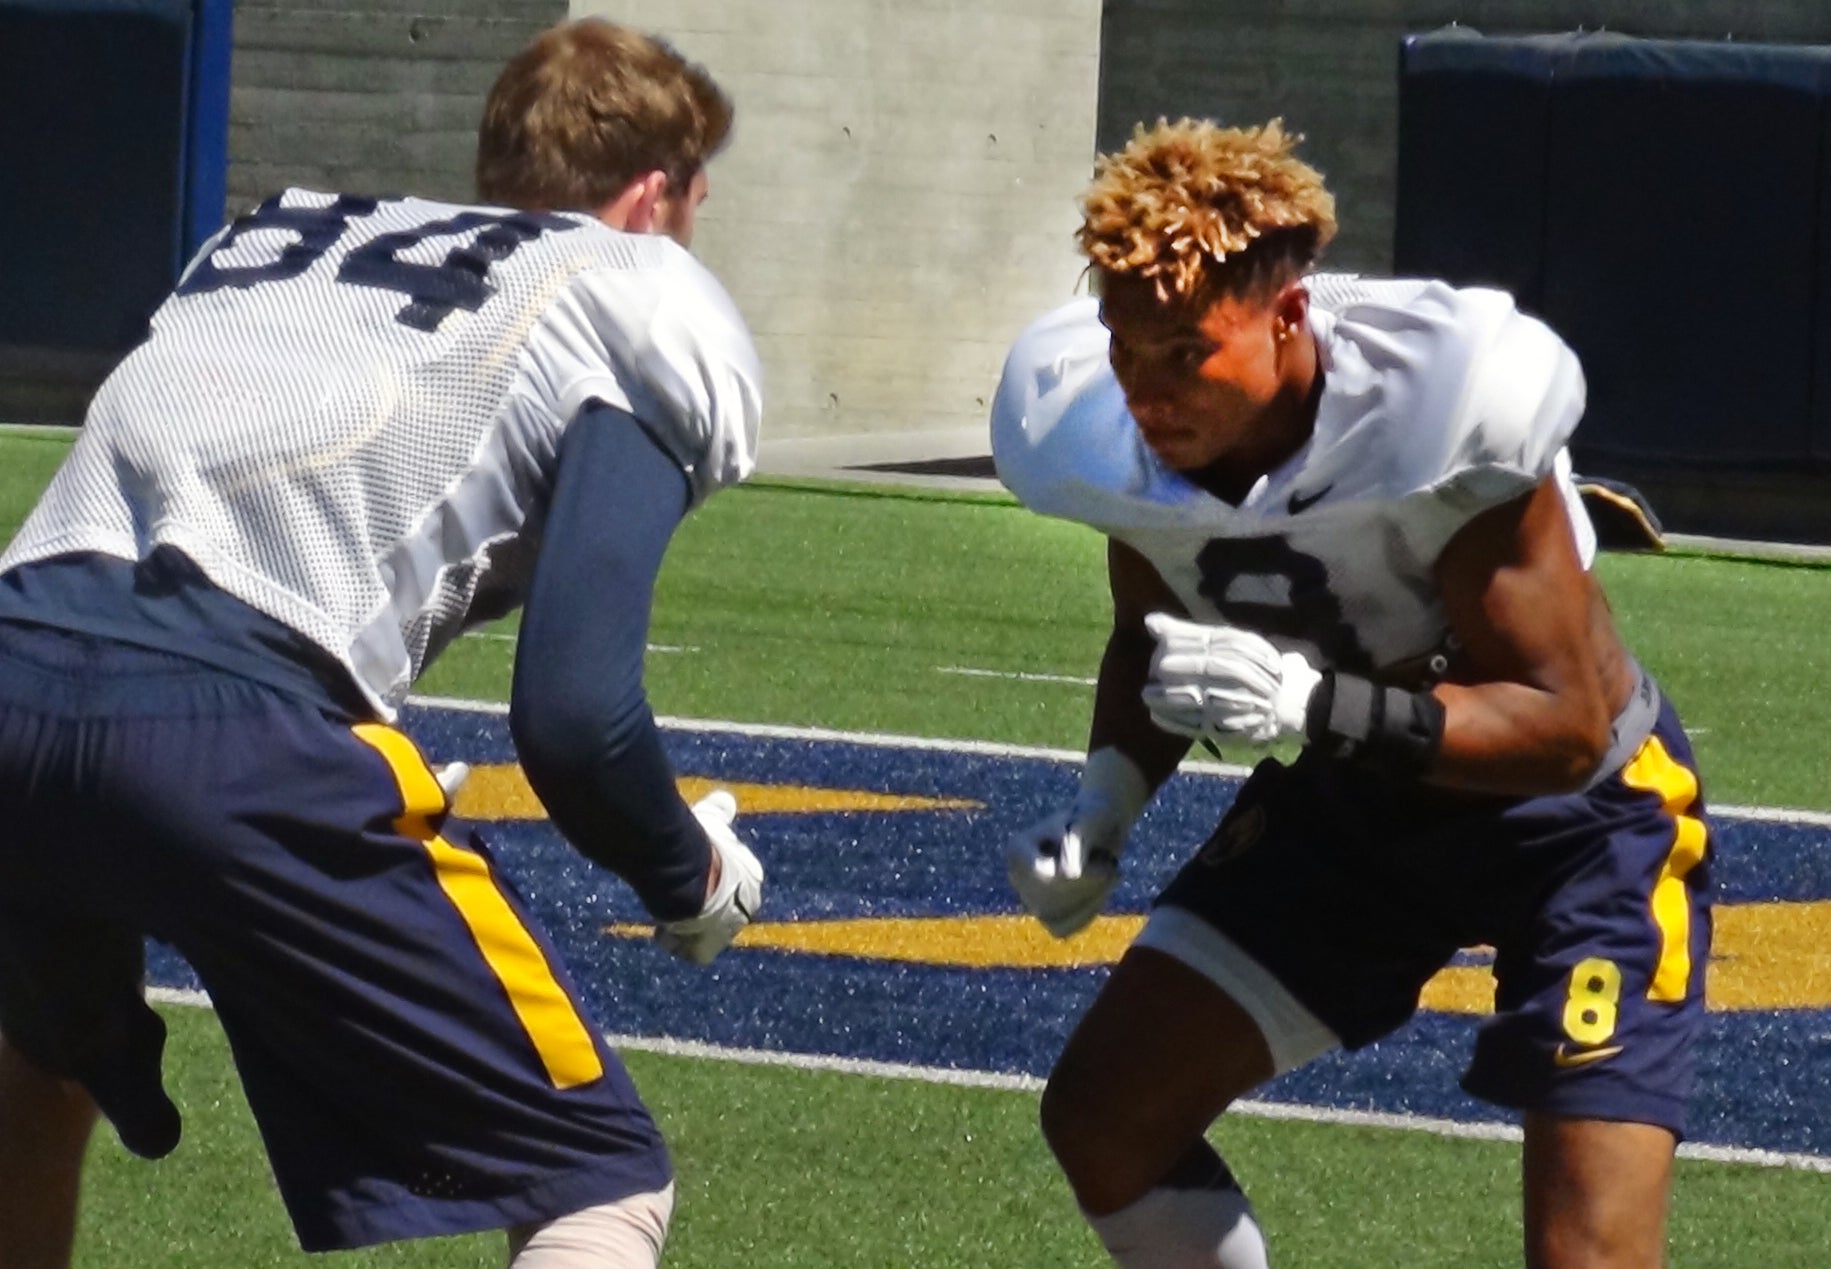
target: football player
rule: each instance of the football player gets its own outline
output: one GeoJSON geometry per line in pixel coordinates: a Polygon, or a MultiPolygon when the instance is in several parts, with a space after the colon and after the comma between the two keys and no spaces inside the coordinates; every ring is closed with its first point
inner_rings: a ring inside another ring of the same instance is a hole
{"type": "Polygon", "coordinates": [[[724,290],[686,249],[733,107],[713,78],[657,39],[590,19],[549,29],[505,67],[485,103],[476,166],[479,205],[288,189],[226,227],[191,263],[143,342],[101,387],[72,452],[0,562],[0,1207],[0,1264],[37,1267],[67,1263],[84,1144],[98,1107],[133,1153],[157,1158],[177,1145],[180,1117],[161,1087],[162,1023],[141,998],[143,936],[167,941],[197,970],[226,1033],[300,1243],[310,1251],[500,1227],[516,1269],[655,1265],[670,1221],[673,1173],[660,1134],[553,949],[446,790],[457,771],[435,771],[394,721],[411,684],[465,627],[525,604],[509,716],[528,779],[571,844],[627,881],[655,918],[661,946],[695,963],[714,958],[758,909],[763,869],[734,832],[729,794],[684,804],[642,688],[643,651],[656,570],[683,514],[752,470],[761,404],[751,337],[724,290]]]}
{"type": "Polygon", "coordinates": [[[1119,1265],[1260,1267],[1267,1255],[1251,1206],[1203,1134],[1234,1099],[1334,1047],[1363,1047],[1406,1022],[1426,981],[1464,946],[1495,949],[1496,1012],[1481,1026],[1463,1083],[1469,1093],[1522,1113],[1526,1261],[1538,1267],[1659,1264],[1670,1172],[1693,1075],[1709,937],[1707,827],[1690,749],[1673,709],[1620,640],[1591,567],[1595,540],[1571,480],[1565,446],[1585,404],[1578,361],[1556,335],[1496,290],[1310,272],[1336,228],[1332,198],[1278,122],[1237,130],[1185,119],[1145,130],[1099,162],[1078,235],[1098,292],[1034,323],[1010,353],[992,415],[999,475],[1031,509],[1091,525],[1106,535],[1114,625],[1099,669],[1088,756],[1073,803],[1012,840],[1006,862],[1020,901],[1059,937],[1094,918],[1114,883],[1130,826],[1197,737],[1218,746],[1300,742],[1294,761],[1261,760],[1212,835],[1171,881],[1062,1052],[1043,1093],[1042,1128],[1085,1214],[1119,1265]]]}

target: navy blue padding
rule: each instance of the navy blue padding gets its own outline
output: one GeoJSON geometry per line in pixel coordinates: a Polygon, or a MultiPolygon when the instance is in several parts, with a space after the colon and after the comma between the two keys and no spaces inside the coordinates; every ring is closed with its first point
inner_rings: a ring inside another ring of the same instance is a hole
{"type": "Polygon", "coordinates": [[[1831,251],[1822,232],[1831,159],[1825,112],[1831,89],[1831,48],[1641,39],[1605,33],[1499,38],[1454,30],[1407,38],[1401,52],[1400,183],[1394,262],[1401,273],[1504,286],[1558,331],[1580,355],[1589,384],[1589,406],[1572,448],[1586,470],[1618,465],[1799,474],[1831,454],[1831,251]]]}
{"type": "Polygon", "coordinates": [[[1543,313],[1579,352],[1589,380],[1590,406],[1575,449],[1580,462],[1629,457],[1681,462],[1730,461],[1747,468],[1787,465],[1807,455],[1814,352],[1815,288],[1825,91],[1831,80],[1831,49],[1591,37],[1561,74],[1553,94],[1543,313]]]}
{"type": "Polygon", "coordinates": [[[0,242],[6,243],[8,292],[0,310],[0,343],[106,351],[124,350],[143,336],[146,319],[174,282],[184,252],[183,171],[193,0],[60,0],[55,4],[0,0],[0,172],[7,173],[8,194],[0,203],[0,242]]]}
{"type": "Polygon", "coordinates": [[[1815,469],[1831,472],[1831,234],[1824,230],[1831,215],[1831,141],[1831,111],[1828,111],[1819,134],[1819,160],[1820,186],[1815,208],[1820,229],[1815,259],[1812,263],[1817,296],[1812,344],[1812,403],[1808,444],[1815,469]]]}
{"type": "Polygon", "coordinates": [[[1401,44],[1400,119],[1394,257],[1396,274],[1497,286],[1511,292],[1524,310],[1538,312],[1543,295],[1545,180],[1549,145],[1550,83],[1556,58],[1567,55],[1564,37],[1509,41],[1501,48],[1463,27],[1406,39],[1401,44]]]}
{"type": "Polygon", "coordinates": [[[185,129],[183,208],[181,263],[189,258],[223,224],[226,198],[227,144],[233,36],[232,17],[235,0],[189,0],[194,9],[185,129]]]}

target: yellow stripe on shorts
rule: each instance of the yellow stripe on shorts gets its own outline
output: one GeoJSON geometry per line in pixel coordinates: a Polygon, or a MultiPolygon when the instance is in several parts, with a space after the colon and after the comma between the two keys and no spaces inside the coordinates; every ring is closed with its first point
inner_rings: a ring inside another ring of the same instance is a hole
{"type": "Polygon", "coordinates": [[[379,724],[356,724],[353,734],[380,753],[395,775],[405,809],[395,822],[396,831],[423,844],[432,862],[437,880],[470,932],[487,965],[496,976],[555,1087],[563,1089],[593,1082],[605,1071],[589,1029],[565,990],[560,986],[543,951],[513,909],[481,855],[448,842],[433,830],[433,818],[446,808],[445,794],[418,748],[401,731],[379,724]]]}
{"type": "Polygon", "coordinates": [[[1650,900],[1651,914],[1661,936],[1661,953],[1647,993],[1650,1000],[1668,1003],[1680,1003],[1685,997],[1692,968],[1690,949],[1691,904],[1685,878],[1705,857],[1708,835],[1703,819],[1686,813],[1698,797],[1697,775],[1673,759],[1657,736],[1651,736],[1621,773],[1627,787],[1656,794],[1675,823],[1674,840],[1655,883],[1650,900]]]}

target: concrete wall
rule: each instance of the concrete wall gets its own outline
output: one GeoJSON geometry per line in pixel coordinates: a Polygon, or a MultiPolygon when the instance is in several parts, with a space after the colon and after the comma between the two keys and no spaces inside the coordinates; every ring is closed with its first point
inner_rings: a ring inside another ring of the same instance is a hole
{"type": "Polygon", "coordinates": [[[733,144],[717,161],[695,249],[726,282],[755,332],[768,374],[765,455],[798,438],[844,436],[864,456],[984,452],[986,404],[1010,340],[1030,318],[1070,295],[1081,268],[1073,248],[1074,199],[1090,172],[1096,98],[1099,0],[907,0],[894,6],[823,0],[773,4],[707,0],[574,0],[574,14],[600,13],[664,35],[718,78],[738,104],[733,144]],[[913,450],[900,434],[925,433],[913,450]]]}
{"type": "Polygon", "coordinates": [[[1831,7],[1816,0],[1625,0],[1588,4],[1556,0],[938,0],[881,5],[852,0],[336,0],[239,0],[236,12],[228,209],[238,213],[285,184],[466,198],[480,101],[503,60],[541,28],[569,14],[599,11],[663,34],[718,75],[739,103],[738,135],[716,166],[699,248],[749,315],[769,371],[770,442],[844,435],[854,447],[901,455],[905,431],[923,431],[928,454],[964,453],[982,439],[984,404],[1008,341],[1027,319],[1071,292],[1081,267],[1069,240],[1093,152],[1122,142],[1136,121],[1191,112],[1246,123],[1283,113],[1338,192],[1344,228],[1330,262],[1374,271],[1388,267],[1394,198],[1397,39],[1479,12],[1481,30],[1513,33],[1607,26],[1637,34],[1831,43],[1831,7]]]}
{"type": "Polygon", "coordinates": [[[1105,0],[1097,141],[1102,151],[1123,143],[1137,122],[1187,114],[1243,125],[1278,115],[1308,138],[1301,152],[1323,171],[1336,195],[1342,228],[1326,263],[1378,273],[1390,265],[1395,194],[1398,44],[1401,36],[1459,21],[1489,35],[1606,28],[1646,37],[1760,40],[1787,43],[1831,43],[1831,7],[1820,0],[1630,0],[1582,3],[1571,0],[1145,0],[1105,0]]]}
{"type": "Polygon", "coordinates": [[[460,201],[473,197],[471,172],[483,97],[505,61],[541,29],[566,17],[566,0],[344,0],[308,5],[285,0],[238,0],[235,11],[228,183],[231,216],[289,185],[373,193],[408,193],[460,201]]]}
{"type": "MultiPolygon", "coordinates": [[[[734,142],[716,164],[696,249],[727,284],[753,326],[768,374],[765,442],[777,469],[823,465],[824,453],[784,442],[844,436],[844,449],[866,458],[983,452],[985,404],[1012,336],[1033,316],[1071,294],[1081,267],[1071,245],[1075,195],[1087,179],[1093,150],[1100,0],[915,0],[889,7],[842,0],[748,3],[725,0],[573,0],[570,16],[600,14],[662,35],[713,72],[739,106],[734,142]]],[[[564,0],[349,0],[310,9],[283,0],[240,0],[236,12],[229,185],[232,214],[287,185],[469,198],[471,157],[482,98],[503,61],[543,26],[569,15],[564,0]]]]}

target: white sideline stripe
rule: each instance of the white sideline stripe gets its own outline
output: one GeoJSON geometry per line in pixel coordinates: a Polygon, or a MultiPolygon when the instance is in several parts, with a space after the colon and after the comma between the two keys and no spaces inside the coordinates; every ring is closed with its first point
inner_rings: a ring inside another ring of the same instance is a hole
{"type": "MultiPolygon", "coordinates": [[[[471,631],[463,633],[462,638],[511,643],[518,641],[518,635],[487,631],[471,631]]],[[[645,645],[645,651],[652,653],[693,653],[701,650],[698,646],[688,645],[664,645],[651,643],[645,645]]]]}
{"type": "Polygon", "coordinates": [[[15,437],[50,436],[67,439],[80,435],[80,427],[70,425],[0,423],[0,435],[15,437]]]}
{"type": "Polygon", "coordinates": [[[955,666],[936,667],[938,673],[960,676],[1005,679],[1029,682],[1043,682],[1090,686],[1097,685],[1097,679],[1089,677],[1023,672],[1003,671],[955,666]]]}
{"type": "MultiPolygon", "coordinates": [[[[894,734],[853,732],[830,729],[661,716],[656,720],[661,726],[687,732],[731,732],[767,738],[832,741],[877,746],[1083,763],[1086,755],[1082,751],[975,741],[899,736],[894,734]]],[[[1711,806],[1711,813],[1747,820],[1831,828],[1831,812],[1788,808],[1718,804],[1711,806]]],[[[407,702],[420,707],[501,715],[507,712],[506,704],[444,697],[411,695],[407,702]]],[[[1238,764],[1192,760],[1183,762],[1181,770],[1244,778],[1252,768],[1238,764]]]]}
{"type": "Polygon", "coordinates": [[[1831,812],[1756,806],[1744,806],[1729,804],[1717,804],[1709,808],[1710,813],[1757,821],[1793,824],[1803,824],[1818,827],[1831,827],[1831,812]]]}
{"type": "MultiPolygon", "coordinates": [[[[772,739],[812,740],[1002,757],[1032,758],[1083,764],[1086,756],[1083,751],[1007,744],[991,742],[902,736],[882,733],[850,732],[831,729],[658,716],[656,722],[665,728],[694,733],[727,732],[772,739]]],[[[454,698],[410,695],[407,703],[420,707],[502,715],[507,713],[507,706],[497,702],[470,701],[454,698]]],[[[1186,761],[1180,769],[1243,778],[1251,769],[1242,765],[1204,761],[1186,761]]]]}
{"type": "MultiPolygon", "coordinates": [[[[664,1056],[927,1083],[947,1086],[1030,1093],[1040,1092],[1045,1081],[1032,1076],[722,1046],[697,1041],[606,1033],[604,1038],[614,1049],[653,1053],[664,1056]]],[[[1458,1121],[1429,1117],[1244,1100],[1234,1103],[1229,1113],[1264,1119],[1418,1132],[1439,1137],[1512,1142],[1522,1141],[1522,1130],[1511,1124],[1458,1121]]],[[[1831,1157],[1684,1142],[1676,1152],[1682,1158],[1718,1163],[1798,1170],[1831,1174],[1831,1157]]],[[[149,1001],[179,1006],[209,1008],[212,1003],[204,992],[153,987],[146,991],[149,1001]]]]}

